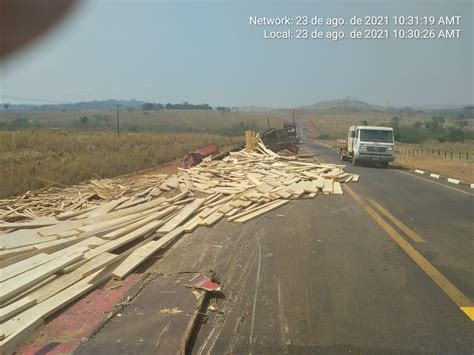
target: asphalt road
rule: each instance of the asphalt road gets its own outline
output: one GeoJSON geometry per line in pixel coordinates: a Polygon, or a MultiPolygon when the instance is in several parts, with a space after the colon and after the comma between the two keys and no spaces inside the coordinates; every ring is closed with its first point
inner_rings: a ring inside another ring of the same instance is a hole
{"type": "MultiPolygon", "coordinates": [[[[361,174],[360,182],[351,184],[349,189],[345,188],[343,197],[318,195],[315,199],[294,201],[260,218],[240,226],[222,221],[211,229],[201,228],[180,240],[149,271],[171,274],[178,272],[215,270],[223,289],[223,296],[214,304],[221,312],[209,312],[208,321],[199,328],[192,351],[197,354],[246,353],[276,353],[355,352],[359,353],[416,352],[473,352],[473,325],[474,273],[473,191],[421,178],[409,172],[392,169],[347,166],[347,170],[361,174]]],[[[303,149],[319,153],[325,162],[339,162],[335,150],[307,141],[303,149]]]]}

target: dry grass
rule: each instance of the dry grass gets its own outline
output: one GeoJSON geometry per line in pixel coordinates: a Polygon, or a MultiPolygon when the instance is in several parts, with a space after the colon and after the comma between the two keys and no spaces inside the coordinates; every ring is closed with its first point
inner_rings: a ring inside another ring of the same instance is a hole
{"type": "MultiPolygon", "coordinates": [[[[229,112],[223,114],[217,111],[197,110],[172,110],[150,111],[143,112],[139,110],[131,112],[122,109],[120,113],[120,124],[122,131],[145,132],[169,132],[173,133],[196,132],[209,132],[219,134],[241,134],[237,130],[241,124],[262,131],[266,126],[265,115],[261,113],[249,113],[229,112]]],[[[18,119],[26,119],[32,127],[41,128],[50,128],[73,129],[97,131],[116,131],[116,112],[96,111],[12,111],[0,111],[0,122],[11,121],[18,119]],[[81,124],[80,117],[87,116],[89,121],[81,124]]]]}
{"type": "Polygon", "coordinates": [[[431,173],[436,173],[446,177],[456,178],[468,183],[474,183],[474,141],[458,142],[446,142],[442,143],[435,141],[428,141],[420,144],[397,144],[397,150],[402,152],[410,150],[416,152],[418,149],[418,154],[413,155],[403,154],[397,154],[395,163],[407,167],[414,169],[419,169],[427,171],[431,173]],[[444,152],[447,152],[447,160],[444,156],[444,152]],[[469,156],[469,160],[466,159],[466,152],[469,156]],[[461,159],[459,159],[459,152],[461,152],[461,159]],[[450,158],[453,151],[453,159],[450,158]],[[439,150],[441,155],[437,155],[439,150]]]}
{"type": "Polygon", "coordinates": [[[401,155],[397,155],[394,164],[399,165],[413,169],[418,169],[433,173],[439,174],[445,177],[455,178],[467,183],[474,183],[474,160],[467,161],[465,160],[452,160],[441,158],[434,156],[414,155],[416,156],[401,155]]]}
{"type": "Polygon", "coordinates": [[[222,147],[241,143],[241,138],[230,138],[218,135],[203,133],[157,134],[133,134],[129,133],[118,136],[111,133],[90,133],[52,130],[31,130],[33,131],[0,132],[0,197],[7,197],[43,187],[52,183],[68,185],[75,184],[95,176],[106,177],[115,176],[153,167],[182,157],[188,152],[212,142],[222,147]]]}

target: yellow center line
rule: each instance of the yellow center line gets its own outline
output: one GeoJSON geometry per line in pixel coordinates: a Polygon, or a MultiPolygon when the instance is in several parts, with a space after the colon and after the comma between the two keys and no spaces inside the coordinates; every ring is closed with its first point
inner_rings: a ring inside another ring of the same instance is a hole
{"type": "Polygon", "coordinates": [[[379,225],[408,255],[447,295],[471,320],[474,320],[474,303],[458,289],[410,244],[373,209],[357,194],[348,186],[346,184],[344,187],[359,205],[365,209],[366,211],[379,225]]]}
{"type": "Polygon", "coordinates": [[[373,199],[369,199],[370,203],[382,214],[386,217],[395,225],[409,237],[414,241],[420,243],[425,243],[426,241],[420,236],[415,232],[412,230],[388,211],[376,201],[373,199]]]}
{"type": "MultiPolygon", "coordinates": [[[[344,188],[366,211],[382,228],[408,255],[448,296],[469,318],[470,320],[474,321],[474,302],[460,291],[425,258],[412,246],[391,226],[357,194],[345,183],[344,188]]],[[[411,237],[417,235],[424,243],[424,240],[400,221],[393,216],[374,200],[372,202],[377,209],[378,206],[387,213],[386,217],[406,233],[405,228],[410,231],[411,237]],[[402,224],[404,227],[400,227],[402,224]]],[[[461,190],[451,188],[457,191],[470,194],[461,190]]],[[[320,158],[321,163],[325,163],[324,159],[320,158]]],[[[452,187],[437,183],[440,185],[450,188],[452,187]]],[[[411,176],[413,175],[402,172],[411,176]]],[[[430,180],[422,179],[431,182],[430,180]]]]}

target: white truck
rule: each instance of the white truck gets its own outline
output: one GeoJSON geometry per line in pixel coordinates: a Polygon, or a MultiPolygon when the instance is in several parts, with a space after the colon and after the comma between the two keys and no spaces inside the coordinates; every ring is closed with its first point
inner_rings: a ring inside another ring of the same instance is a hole
{"type": "Polygon", "coordinates": [[[379,162],[384,168],[388,167],[388,164],[394,160],[394,152],[395,146],[393,128],[389,127],[365,126],[351,126],[348,131],[347,140],[337,140],[337,147],[341,160],[352,160],[353,165],[357,165],[360,161],[373,162],[379,162]]]}

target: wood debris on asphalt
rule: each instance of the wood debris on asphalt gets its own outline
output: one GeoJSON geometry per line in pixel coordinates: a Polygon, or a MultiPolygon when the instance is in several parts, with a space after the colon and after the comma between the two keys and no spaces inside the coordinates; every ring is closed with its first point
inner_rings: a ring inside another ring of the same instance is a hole
{"type": "Polygon", "coordinates": [[[287,204],[292,200],[314,198],[319,194],[330,195],[342,194],[341,183],[359,180],[359,175],[344,172],[344,165],[317,163],[312,155],[296,156],[281,156],[266,148],[257,135],[247,134],[253,141],[254,150],[232,152],[222,160],[205,159],[198,165],[171,175],[147,175],[125,180],[116,179],[94,180],[73,187],[45,189],[37,193],[29,192],[17,198],[0,200],[0,322],[0,346],[4,352],[12,351],[19,344],[50,315],[111,278],[123,279],[149,258],[163,250],[183,234],[192,232],[200,226],[210,227],[222,219],[235,223],[244,223],[287,204]]]}

